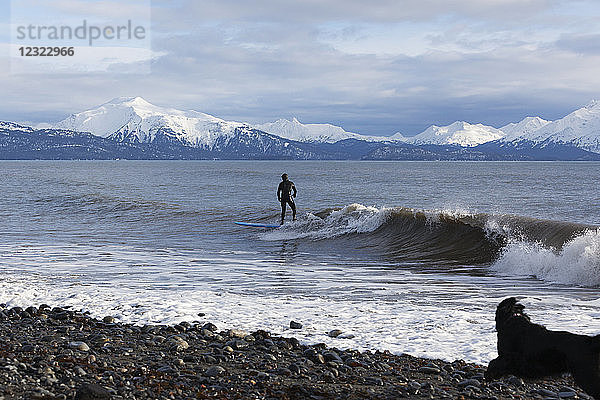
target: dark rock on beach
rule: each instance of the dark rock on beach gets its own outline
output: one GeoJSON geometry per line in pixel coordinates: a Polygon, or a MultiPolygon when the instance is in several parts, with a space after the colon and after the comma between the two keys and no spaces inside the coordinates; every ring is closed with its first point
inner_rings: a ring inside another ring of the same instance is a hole
{"type": "Polygon", "coordinates": [[[234,329],[220,329],[212,323],[186,322],[174,326],[156,325],[139,326],[116,323],[113,316],[95,320],[84,313],[58,307],[53,308],[44,305],[25,309],[0,307],[0,400],[19,399],[210,399],[399,399],[403,398],[422,399],[589,399],[568,376],[534,381],[510,376],[496,381],[486,381],[483,376],[486,367],[461,361],[449,362],[417,358],[407,355],[394,355],[387,351],[362,352],[329,348],[322,344],[302,345],[296,339],[275,336],[265,331],[247,332],[234,329]]]}

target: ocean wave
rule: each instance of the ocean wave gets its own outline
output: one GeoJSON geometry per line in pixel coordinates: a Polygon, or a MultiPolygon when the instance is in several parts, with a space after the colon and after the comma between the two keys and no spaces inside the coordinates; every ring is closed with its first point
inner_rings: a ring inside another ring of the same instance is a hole
{"type": "Polygon", "coordinates": [[[534,243],[522,241],[516,241],[507,245],[496,262],[492,265],[492,269],[502,275],[517,276],[530,276],[547,281],[564,284],[595,287],[600,286],[600,229],[587,231],[564,244],[560,250],[545,247],[539,243],[534,243]]]}
{"type": "Polygon", "coordinates": [[[182,209],[179,205],[161,201],[156,201],[145,199],[112,196],[99,193],[65,193],[38,197],[32,200],[33,207],[44,210],[48,213],[58,214],[79,215],[87,215],[96,218],[107,218],[111,219],[128,218],[144,218],[151,216],[156,219],[161,218],[166,219],[170,219],[182,217],[191,217],[198,213],[182,209]]]}
{"type": "Polygon", "coordinates": [[[560,221],[553,221],[513,215],[499,215],[452,210],[419,210],[399,207],[391,208],[370,207],[359,204],[351,204],[339,209],[328,209],[308,214],[297,222],[262,234],[261,239],[270,241],[295,239],[313,241],[331,241],[333,245],[371,251],[400,262],[414,262],[441,265],[477,265],[492,266],[491,270],[501,274],[518,275],[532,275],[544,280],[589,286],[600,285],[599,267],[598,228],[594,226],[560,221]]]}

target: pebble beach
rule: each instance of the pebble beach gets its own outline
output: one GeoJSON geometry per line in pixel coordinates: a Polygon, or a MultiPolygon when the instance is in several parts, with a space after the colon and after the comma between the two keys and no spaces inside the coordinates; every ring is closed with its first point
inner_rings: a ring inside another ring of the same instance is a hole
{"type": "MultiPolygon", "coordinates": [[[[350,349],[329,348],[323,344],[303,344],[293,337],[276,336],[264,331],[248,332],[217,326],[209,322],[185,322],[175,325],[136,325],[117,323],[112,315],[98,320],[73,309],[42,305],[24,308],[0,306],[0,399],[228,399],[499,399],[590,399],[567,375],[544,380],[525,380],[512,375],[496,381],[485,381],[484,376],[485,366],[459,361],[450,362],[393,354],[386,350],[361,352],[350,349]]],[[[291,321],[294,329],[302,329],[301,324],[291,321]]]]}

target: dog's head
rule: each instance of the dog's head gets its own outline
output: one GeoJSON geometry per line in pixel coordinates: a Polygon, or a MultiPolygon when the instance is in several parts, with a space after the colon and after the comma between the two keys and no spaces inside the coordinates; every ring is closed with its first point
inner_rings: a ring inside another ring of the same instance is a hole
{"type": "Polygon", "coordinates": [[[496,330],[499,331],[503,330],[507,322],[513,318],[522,318],[529,322],[530,320],[529,318],[523,311],[525,307],[517,301],[516,297],[511,297],[502,301],[497,307],[495,319],[496,323],[496,330]]]}

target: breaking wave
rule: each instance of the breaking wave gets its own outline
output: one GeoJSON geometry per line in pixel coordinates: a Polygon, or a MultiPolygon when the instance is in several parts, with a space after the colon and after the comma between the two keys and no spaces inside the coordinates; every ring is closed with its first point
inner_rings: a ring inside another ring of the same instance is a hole
{"type": "Polygon", "coordinates": [[[600,286],[600,229],[596,226],[531,218],[512,215],[476,214],[466,212],[442,210],[418,210],[406,208],[382,208],[368,207],[358,204],[352,204],[339,209],[328,209],[313,214],[309,213],[299,221],[260,235],[263,240],[287,240],[294,239],[333,242],[332,245],[372,252],[399,262],[412,262],[452,266],[456,265],[487,266],[497,274],[513,276],[528,276],[559,283],[587,286],[600,286]]]}

